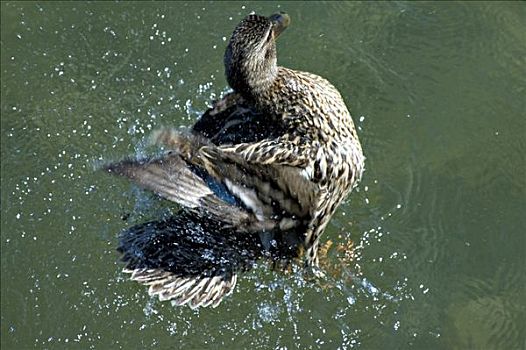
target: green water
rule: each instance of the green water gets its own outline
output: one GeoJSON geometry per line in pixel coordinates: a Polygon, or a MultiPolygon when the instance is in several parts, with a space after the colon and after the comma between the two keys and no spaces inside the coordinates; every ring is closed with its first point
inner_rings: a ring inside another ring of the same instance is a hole
{"type": "Polygon", "coordinates": [[[326,2],[222,3],[1,2],[1,349],[139,349],[154,346],[160,349],[238,348],[243,349],[526,349],[526,97],[526,6],[522,3],[385,3],[326,2]],[[143,142],[151,130],[162,125],[188,125],[227,89],[221,61],[226,41],[239,20],[252,10],[267,15],[282,9],[290,14],[293,22],[278,42],[279,64],[316,73],[328,78],[341,91],[357,123],[367,161],[363,181],[332,220],[324,237],[339,246],[353,240],[356,256],[351,262],[332,248],[327,256],[331,269],[325,282],[307,282],[300,270],[289,275],[272,271],[263,263],[240,278],[235,292],[216,309],[177,308],[149,297],[145,287],[127,280],[115,250],[118,232],[132,224],[121,219],[124,214],[139,223],[167,211],[169,206],[126,182],[94,171],[95,164],[144,152],[143,142]]]}

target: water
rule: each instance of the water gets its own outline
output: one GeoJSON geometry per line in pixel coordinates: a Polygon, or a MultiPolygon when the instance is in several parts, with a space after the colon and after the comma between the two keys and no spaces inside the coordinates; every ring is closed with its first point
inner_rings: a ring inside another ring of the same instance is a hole
{"type": "Polygon", "coordinates": [[[526,6],[522,3],[300,3],[198,3],[45,3],[1,2],[1,345],[3,349],[48,348],[111,349],[155,346],[159,348],[342,349],[524,349],[526,339],[525,275],[526,149],[526,6]],[[144,287],[127,280],[115,250],[117,233],[132,224],[121,219],[125,214],[138,223],[170,211],[170,206],[118,179],[93,171],[97,163],[145,152],[144,141],[150,131],[161,125],[188,125],[227,89],[221,60],[226,41],[237,22],[252,9],[267,15],[282,9],[291,15],[292,25],[277,42],[280,65],[313,72],[330,79],[342,92],[358,125],[367,160],[363,182],[336,214],[324,237],[333,243],[326,257],[327,280],[316,283],[306,280],[300,269],[287,274],[270,271],[264,263],[240,278],[235,292],[216,309],[176,308],[148,297],[144,287]]]}

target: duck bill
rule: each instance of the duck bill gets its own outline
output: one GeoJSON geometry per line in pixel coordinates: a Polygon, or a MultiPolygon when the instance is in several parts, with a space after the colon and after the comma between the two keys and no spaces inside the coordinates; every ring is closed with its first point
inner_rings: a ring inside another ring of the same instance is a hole
{"type": "Polygon", "coordinates": [[[269,19],[273,22],[274,26],[274,33],[276,39],[289,25],[290,23],[290,16],[287,14],[283,12],[275,14],[274,14],[269,17],[269,19]]]}

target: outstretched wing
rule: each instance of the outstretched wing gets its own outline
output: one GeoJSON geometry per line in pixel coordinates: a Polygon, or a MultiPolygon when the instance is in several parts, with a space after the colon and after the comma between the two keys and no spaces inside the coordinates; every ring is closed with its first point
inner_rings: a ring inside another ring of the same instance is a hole
{"type": "Polygon", "coordinates": [[[143,187],[156,193],[165,198],[196,212],[203,213],[231,226],[241,226],[248,222],[252,219],[252,215],[238,205],[235,197],[231,196],[225,188],[197,168],[183,160],[180,155],[171,152],[160,158],[140,160],[126,160],[110,164],[105,167],[109,173],[126,177],[143,187]]]}
{"type": "Polygon", "coordinates": [[[179,276],[161,269],[139,269],[133,270],[125,269],[124,272],[131,273],[130,279],[149,286],[148,293],[152,296],[157,296],[160,301],[172,300],[173,304],[178,306],[188,304],[191,308],[206,307],[208,306],[217,307],[224,298],[233,292],[237,279],[237,274],[214,276],[210,277],[204,276],[197,276],[185,277],[179,276]]]}
{"type": "Polygon", "coordinates": [[[131,279],[149,286],[149,295],[158,296],[161,301],[170,300],[177,305],[187,304],[193,308],[200,306],[217,306],[223,298],[232,292],[235,286],[237,273],[251,267],[262,251],[258,234],[237,233],[212,220],[204,219],[186,211],[182,211],[176,216],[164,221],[154,221],[134,226],[120,233],[118,250],[123,254],[122,259],[126,264],[124,271],[131,274],[131,279]]]}
{"type": "Polygon", "coordinates": [[[319,186],[304,176],[305,168],[286,164],[248,161],[244,154],[229,151],[220,146],[216,146],[198,135],[176,131],[172,129],[160,129],[153,136],[153,141],[177,152],[182,159],[201,171],[224,189],[255,217],[260,223],[265,222],[264,226],[258,227],[265,229],[272,228],[272,222],[279,224],[281,229],[288,228],[308,218],[310,214],[309,210],[319,191],[319,186]]]}

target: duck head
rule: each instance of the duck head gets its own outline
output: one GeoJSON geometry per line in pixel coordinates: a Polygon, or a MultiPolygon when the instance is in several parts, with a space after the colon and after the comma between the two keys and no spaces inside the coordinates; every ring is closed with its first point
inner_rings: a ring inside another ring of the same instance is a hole
{"type": "Polygon", "coordinates": [[[279,13],[268,17],[252,14],[243,19],[235,29],[230,40],[226,50],[224,60],[226,77],[229,84],[235,91],[246,97],[254,97],[270,88],[277,75],[276,38],[283,32],[290,22],[290,17],[284,13],[279,13]]]}

